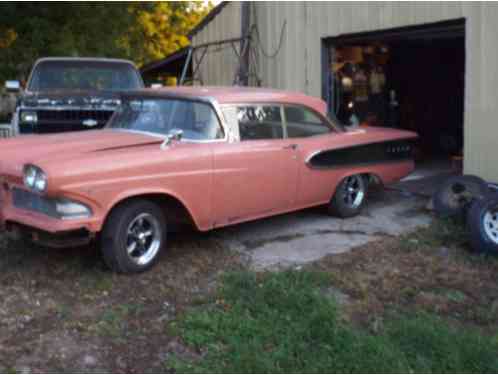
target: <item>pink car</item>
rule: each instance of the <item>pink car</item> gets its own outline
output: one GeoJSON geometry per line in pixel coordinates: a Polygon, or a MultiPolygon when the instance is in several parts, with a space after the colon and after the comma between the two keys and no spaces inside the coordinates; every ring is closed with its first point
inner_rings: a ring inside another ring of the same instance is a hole
{"type": "Polygon", "coordinates": [[[76,246],[98,239],[105,260],[111,269],[120,272],[140,272],[152,266],[166,247],[167,226],[179,222],[189,222],[202,231],[319,205],[327,205],[330,213],[343,218],[358,214],[364,204],[369,183],[374,181],[386,184],[401,179],[413,170],[411,144],[417,135],[411,132],[380,128],[369,128],[346,131],[326,118],[326,104],[322,100],[296,93],[255,88],[224,88],[185,87],[169,89],[128,92],[123,96],[121,108],[115,113],[104,130],[41,136],[24,136],[0,141],[0,225],[8,230],[29,236],[34,242],[53,247],[76,246]]]}

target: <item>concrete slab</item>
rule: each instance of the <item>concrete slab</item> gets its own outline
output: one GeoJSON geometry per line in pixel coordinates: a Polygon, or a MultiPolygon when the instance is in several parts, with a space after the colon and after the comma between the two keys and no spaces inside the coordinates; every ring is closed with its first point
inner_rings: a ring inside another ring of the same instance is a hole
{"type": "Polygon", "coordinates": [[[394,236],[414,230],[415,228],[428,225],[431,219],[426,210],[427,199],[396,191],[387,191],[370,196],[367,205],[360,216],[347,219],[334,218],[327,215],[324,208],[316,208],[242,224],[217,230],[216,235],[223,244],[248,256],[251,269],[259,270],[292,267],[317,260],[329,254],[335,254],[348,251],[354,247],[389,236],[394,236]]]}

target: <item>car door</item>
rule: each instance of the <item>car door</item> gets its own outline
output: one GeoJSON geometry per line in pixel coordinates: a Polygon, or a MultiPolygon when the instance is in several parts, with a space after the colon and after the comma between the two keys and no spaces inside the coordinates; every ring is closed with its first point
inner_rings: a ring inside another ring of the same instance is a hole
{"type": "Polygon", "coordinates": [[[215,221],[214,226],[220,226],[253,218],[271,215],[285,210],[293,206],[296,196],[296,190],[298,167],[294,143],[284,138],[282,106],[272,104],[262,105],[237,105],[225,107],[223,111],[225,118],[232,131],[232,142],[214,147],[213,174],[213,210],[215,221]]]}
{"type": "Polygon", "coordinates": [[[296,207],[302,207],[325,203],[330,199],[333,192],[338,181],[339,171],[333,169],[321,170],[311,168],[307,163],[308,159],[314,154],[318,152],[336,147],[336,142],[339,136],[337,132],[331,125],[328,120],[313,110],[307,107],[299,105],[284,105],[285,134],[289,143],[296,145],[296,161],[299,168],[296,197],[296,207]]]}

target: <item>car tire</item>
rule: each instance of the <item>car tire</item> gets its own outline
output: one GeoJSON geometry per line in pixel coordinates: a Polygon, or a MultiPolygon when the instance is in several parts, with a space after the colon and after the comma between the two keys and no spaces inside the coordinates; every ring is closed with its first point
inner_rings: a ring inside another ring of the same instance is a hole
{"type": "Polygon", "coordinates": [[[132,200],[124,203],[112,210],[103,228],[101,238],[101,248],[105,262],[110,269],[119,273],[139,273],[151,268],[157,261],[162,250],[166,247],[167,231],[167,224],[164,213],[155,203],[145,200],[132,200]]]}
{"type": "Polygon", "coordinates": [[[477,252],[482,252],[495,255],[498,255],[498,193],[493,194],[489,194],[486,198],[473,201],[470,208],[467,213],[467,226],[470,236],[471,247],[477,252]]]}
{"type": "Polygon", "coordinates": [[[361,211],[366,200],[368,183],[362,175],[353,175],[345,178],[339,183],[333,196],[328,205],[328,211],[330,215],[342,218],[349,218],[358,215],[361,211]]]}
{"type": "Polygon", "coordinates": [[[433,198],[434,209],[437,215],[444,217],[465,217],[465,212],[473,201],[477,199],[481,199],[490,193],[487,183],[482,179],[476,176],[470,175],[452,177],[445,181],[442,185],[436,192],[433,198]]]}

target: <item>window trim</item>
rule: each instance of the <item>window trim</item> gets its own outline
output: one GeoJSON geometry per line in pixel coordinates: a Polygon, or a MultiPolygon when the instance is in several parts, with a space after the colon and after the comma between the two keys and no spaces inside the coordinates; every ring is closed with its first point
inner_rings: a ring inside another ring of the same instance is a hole
{"type": "Polygon", "coordinates": [[[282,110],[285,122],[285,131],[286,139],[301,139],[312,138],[326,135],[332,133],[338,133],[340,132],[332,121],[327,118],[317,111],[310,107],[302,104],[284,103],[282,106],[282,110]],[[310,112],[320,119],[329,129],[329,133],[317,134],[304,137],[297,137],[289,138],[287,131],[287,119],[285,115],[285,107],[294,107],[301,108],[310,112]]]}
{"type": "MultiPolygon", "coordinates": [[[[344,131],[341,129],[329,119],[314,109],[306,105],[298,103],[280,102],[236,102],[232,103],[224,103],[219,106],[221,111],[225,108],[235,107],[262,106],[279,106],[280,108],[283,128],[283,140],[294,139],[301,139],[312,138],[326,135],[332,133],[340,133],[344,131]],[[285,106],[292,107],[298,107],[303,108],[307,110],[314,114],[327,125],[330,129],[330,133],[318,134],[307,137],[303,137],[289,138],[287,132],[287,122],[285,114],[285,106]]],[[[276,139],[270,138],[264,140],[280,140],[276,139]]],[[[235,142],[242,142],[239,135],[239,139],[235,142]]],[[[247,140],[243,142],[252,141],[259,141],[257,140],[247,140]]]]}
{"type": "MultiPolygon", "coordinates": [[[[128,100],[128,101],[136,99],[141,100],[169,100],[186,101],[208,105],[212,110],[216,118],[218,125],[223,133],[223,137],[214,139],[205,140],[191,139],[182,137],[180,142],[191,143],[209,143],[228,142],[228,132],[225,123],[220,116],[221,112],[219,112],[220,106],[214,99],[208,98],[207,99],[201,98],[192,98],[177,96],[169,96],[137,95],[125,95],[122,96],[121,100],[128,100]]],[[[110,127],[111,121],[116,115],[118,111],[115,111],[109,120],[105,127],[106,129],[123,131],[127,131],[150,135],[151,136],[155,136],[162,139],[166,139],[167,135],[139,130],[119,128],[114,128],[110,127]]]]}
{"type": "MultiPolygon", "coordinates": [[[[280,111],[281,119],[282,134],[282,138],[274,138],[254,139],[242,140],[240,137],[240,127],[239,130],[239,138],[237,142],[260,141],[274,141],[285,140],[287,139],[285,118],[283,116],[283,104],[276,102],[256,102],[252,103],[227,103],[222,105],[221,108],[230,107],[235,107],[236,109],[240,107],[255,107],[259,106],[264,107],[279,107],[280,111]]],[[[239,126],[238,122],[236,126],[239,126]]]]}

